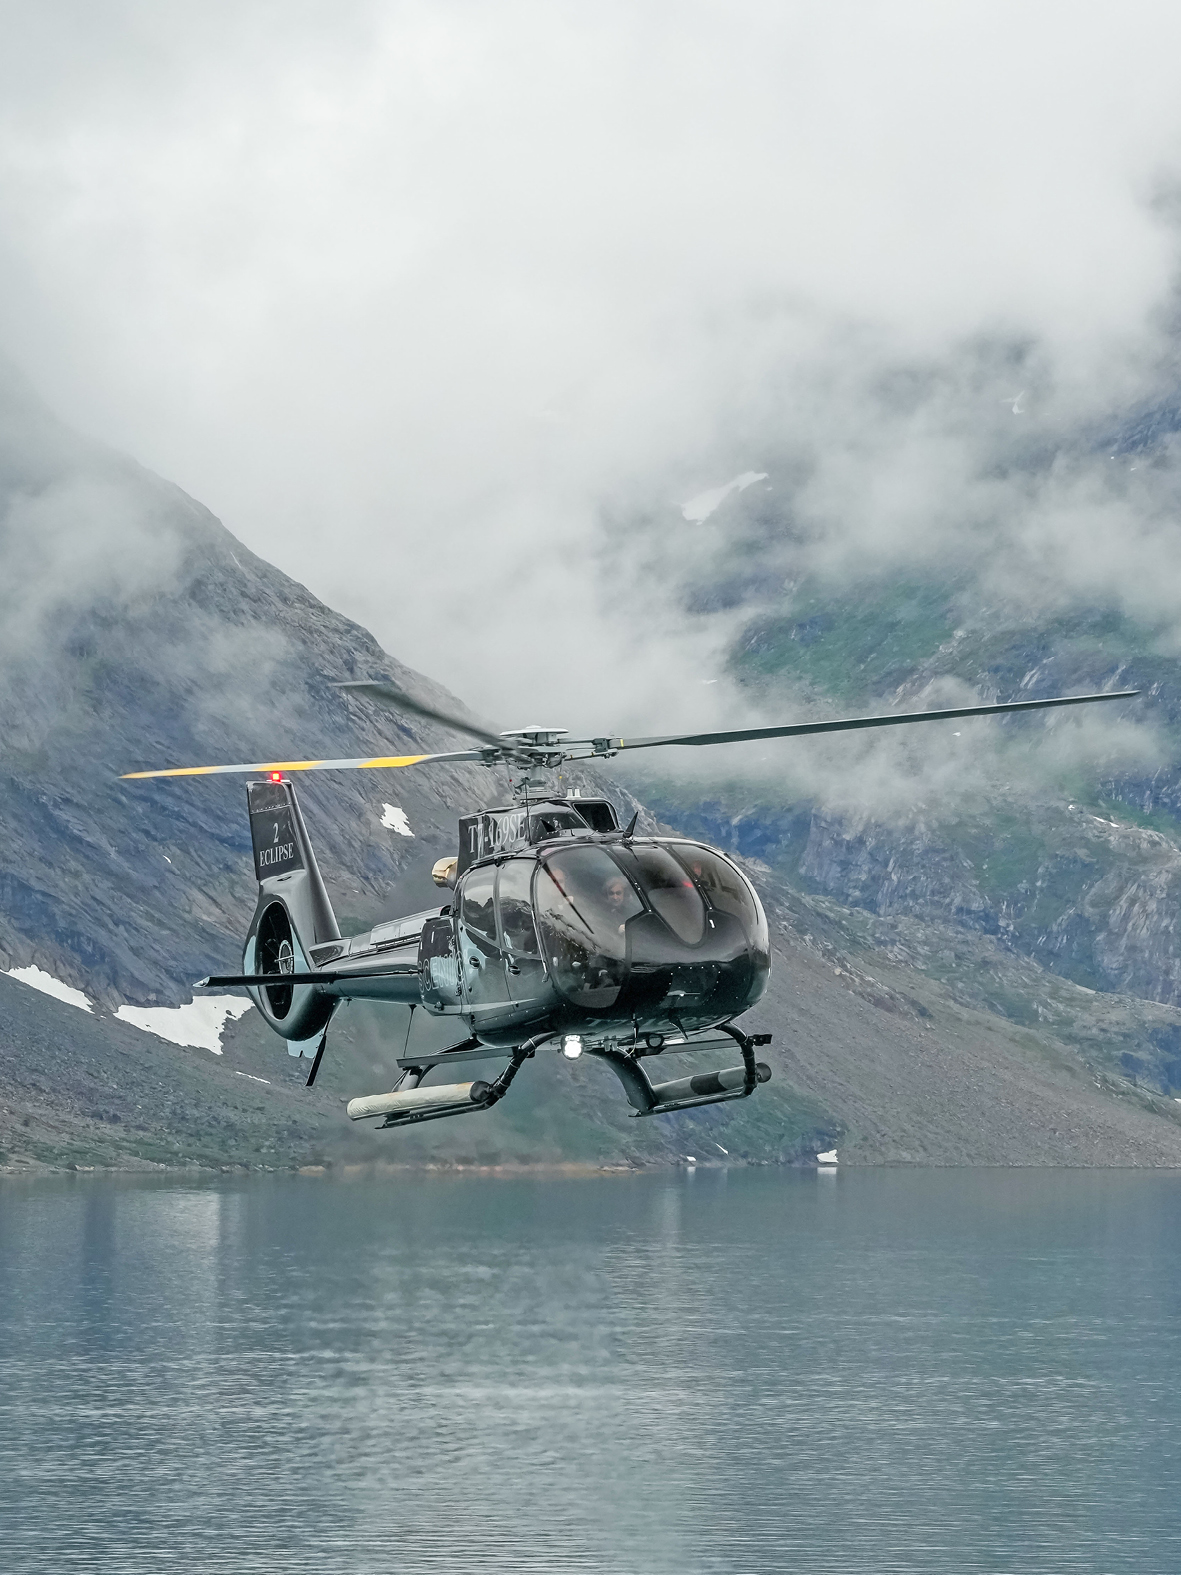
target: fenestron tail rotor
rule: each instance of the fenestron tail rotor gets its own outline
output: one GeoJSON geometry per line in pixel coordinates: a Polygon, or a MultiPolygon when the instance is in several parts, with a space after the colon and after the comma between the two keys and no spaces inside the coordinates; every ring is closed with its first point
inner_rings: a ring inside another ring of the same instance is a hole
{"type": "Polygon", "coordinates": [[[617,736],[570,741],[561,729],[533,727],[494,734],[464,720],[412,698],[385,681],[359,681],[336,685],[388,706],[433,720],[482,740],[482,748],[440,753],[170,768],[126,773],[125,780],[221,774],[260,774],[277,776],[304,771],[399,768],[435,762],[480,762],[488,766],[502,764],[532,769],[553,769],[567,761],[611,757],[622,751],[665,746],[701,746],[813,735],[1076,706],[1137,697],[1139,691],[1114,691],[1082,695],[784,725],[625,739],[617,736]]]}

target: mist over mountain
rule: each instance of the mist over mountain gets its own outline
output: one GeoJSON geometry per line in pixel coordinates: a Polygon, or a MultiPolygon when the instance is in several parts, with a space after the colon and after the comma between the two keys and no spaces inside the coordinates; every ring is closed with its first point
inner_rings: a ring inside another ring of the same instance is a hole
{"type": "MultiPolygon", "coordinates": [[[[340,1105],[350,1094],[390,1085],[405,1036],[439,1026],[410,1023],[404,1010],[354,1007],[337,1024],[317,1088],[251,1012],[225,1028],[218,1054],[168,1043],[115,1016],[119,1010],[184,1006],[199,975],[235,966],[255,895],[241,779],[121,782],[122,771],[170,764],[428,751],[455,742],[442,728],[342,699],[334,681],[382,673],[427,698],[459,704],[240,542],[183,491],[61,426],[17,374],[5,371],[0,416],[5,754],[0,772],[0,962],[6,970],[39,969],[89,998],[91,1013],[38,994],[18,977],[0,981],[8,1015],[0,1142],[9,1169],[39,1164],[290,1164],[343,1161],[648,1164],[684,1158],[791,1163],[833,1145],[861,1162],[1161,1164],[1181,1161],[1181,1108],[1169,1094],[1181,1065],[1181,1027],[1169,910],[1176,844],[1078,796],[1072,851],[1047,841],[1046,864],[1069,911],[1057,950],[1033,944],[1046,882],[1029,898],[1029,830],[976,783],[971,833],[997,863],[985,881],[939,815],[851,819],[847,801],[775,774],[776,793],[703,785],[692,769],[653,784],[653,806],[666,821],[745,854],[772,917],[776,957],[771,992],[752,1016],[774,1032],[774,1081],[747,1105],[709,1109],[667,1122],[634,1122],[605,1069],[541,1058],[492,1115],[385,1138],[347,1126],[340,1105]]],[[[429,864],[454,849],[458,814],[508,796],[501,773],[465,766],[300,778],[300,795],[337,914],[346,930],[437,901],[429,864]]],[[[863,665],[905,648],[911,685],[928,692],[912,631],[942,626],[929,608],[866,592],[856,602],[787,622],[786,668],[750,669],[751,639],[734,638],[728,673],[763,707],[781,682],[794,706],[873,696],[863,665]],[[854,630],[845,684],[803,686],[795,654],[840,668],[833,631],[854,630]]],[[[1053,801],[1030,786],[1046,779],[1041,740],[1014,732],[1006,757],[1026,761],[1019,812],[1058,828],[1053,801]]],[[[1105,682],[1120,663],[1097,635],[1038,683],[1105,682]]],[[[564,785],[605,788],[625,813],[651,814],[618,779],[569,773],[564,785]]],[[[1073,770],[1095,745],[1116,749],[1127,722],[1065,748],[1073,770]]],[[[769,617],[762,591],[734,604],[746,630],[769,617]]],[[[726,501],[764,520],[768,496],[752,487],[726,501]]],[[[933,677],[949,680],[942,638],[929,654],[933,677]]],[[[949,676],[978,687],[983,669],[968,662],[949,676]]],[[[439,641],[464,610],[440,607],[439,641]]],[[[900,755],[880,780],[917,769],[900,755]]],[[[975,650],[984,626],[951,650],[975,650]]]]}
{"type": "MultiPolygon", "coordinates": [[[[427,697],[444,693],[383,653],[373,638],[249,552],[194,500],[131,462],[70,435],[8,370],[0,394],[3,621],[6,847],[0,946],[9,965],[36,963],[108,1002],[177,1004],[199,973],[236,962],[242,912],[254,899],[241,780],[146,785],[119,781],[121,773],[160,764],[351,755],[445,747],[442,730],[345,701],[332,682],[382,671],[427,697]]],[[[301,781],[340,907],[347,916],[383,903],[401,878],[453,847],[458,809],[504,795],[506,785],[478,769],[445,766],[433,774],[383,780],[358,773],[332,782],[301,781]],[[412,839],[382,828],[383,805],[390,800],[409,818],[412,839]]]]}
{"type": "MultiPolygon", "coordinates": [[[[68,421],[181,483],[250,546],[506,727],[544,716],[585,736],[707,726],[743,701],[708,688],[724,643],[667,597],[717,539],[717,518],[697,530],[676,505],[748,471],[768,472],[815,567],[871,578],[945,554],[978,567],[997,544],[1007,595],[1081,580],[1084,599],[1111,579],[1153,597],[1158,583],[1102,544],[1119,518],[1063,459],[1030,508],[1024,478],[1072,432],[1100,443],[1129,410],[1151,415],[1168,398],[1177,270],[1179,16],[1156,0],[1132,0],[1122,9],[915,0],[903,10],[772,6],[761,0],[683,10],[672,30],[658,11],[511,1],[491,12],[454,0],[405,7],[346,0],[277,16],[268,0],[165,11],[124,0],[8,7],[0,86],[0,340],[68,421]],[[511,652],[490,656],[484,621],[438,616],[476,597],[512,607],[511,652]],[[638,518],[662,521],[656,554],[638,518]]],[[[762,572],[735,553],[720,578],[762,572]]],[[[1119,528],[1134,537],[1146,524],[1137,505],[1119,528]]]]}
{"type": "MultiPolygon", "coordinates": [[[[1032,960],[1087,989],[1123,992],[1175,1006],[1181,985],[1176,916],[1181,889],[1181,526],[1178,420],[1164,355],[1159,398],[1125,416],[1081,422],[1059,390],[1037,391],[1037,367],[995,346],[876,385],[874,417],[842,439],[829,422],[764,463],[765,481],[729,495],[693,529],[694,552],[675,557],[665,547],[671,528],[657,515],[647,525],[646,549],[675,581],[683,616],[719,647],[719,684],[760,717],[849,714],[1135,688],[1142,698],[1064,715],[973,722],[773,746],[733,762],[701,757],[676,775],[662,761],[629,768],[626,776],[659,812],[771,865],[786,878],[893,925],[907,917],[995,938],[1005,954],[1032,960]],[[835,506],[836,479],[867,431],[881,453],[835,506]],[[893,475],[895,525],[882,498],[893,475]]],[[[1167,1091],[1181,1084],[1177,1039],[1166,1032],[1123,1054],[1125,1070],[1167,1091]]],[[[978,996],[1019,1021],[1038,1021],[1037,1007],[1007,996],[1000,979],[978,996]]]]}

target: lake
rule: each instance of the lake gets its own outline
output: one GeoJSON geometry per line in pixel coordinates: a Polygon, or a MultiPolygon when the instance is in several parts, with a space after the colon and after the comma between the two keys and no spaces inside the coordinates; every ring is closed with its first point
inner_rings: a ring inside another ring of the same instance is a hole
{"type": "Polygon", "coordinates": [[[1181,1569],[1181,1172],[792,1170],[696,1169],[667,1174],[510,1177],[477,1173],[121,1179],[84,1176],[0,1184],[0,1559],[6,1572],[309,1572],[466,1571],[839,1575],[1166,1572],[1181,1569]]]}

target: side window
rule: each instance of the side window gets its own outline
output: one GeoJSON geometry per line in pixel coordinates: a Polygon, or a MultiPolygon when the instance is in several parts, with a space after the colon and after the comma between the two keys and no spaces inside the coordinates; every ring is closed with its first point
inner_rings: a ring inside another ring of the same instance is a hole
{"type": "Polygon", "coordinates": [[[539,959],[540,953],[533,918],[530,897],[530,883],[535,865],[533,860],[517,860],[508,861],[500,869],[498,895],[501,928],[506,951],[513,955],[539,959]]]}
{"type": "Polygon", "coordinates": [[[587,823],[574,809],[560,807],[556,807],[542,812],[534,812],[530,819],[529,840],[535,843],[554,837],[569,835],[586,830],[587,823]]]}
{"type": "Polygon", "coordinates": [[[479,867],[464,878],[460,899],[460,911],[462,923],[474,940],[485,943],[492,948],[496,948],[496,937],[493,895],[495,867],[479,867]]]}

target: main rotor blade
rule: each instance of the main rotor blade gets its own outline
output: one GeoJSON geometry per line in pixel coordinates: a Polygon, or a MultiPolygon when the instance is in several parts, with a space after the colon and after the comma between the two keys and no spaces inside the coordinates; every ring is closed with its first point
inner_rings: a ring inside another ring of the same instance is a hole
{"type": "Polygon", "coordinates": [[[342,769],[397,768],[435,761],[480,761],[485,758],[484,751],[468,751],[418,755],[327,760],[287,761],[164,769],[123,774],[123,780],[219,774],[280,773],[342,769]]]}
{"type": "Polygon", "coordinates": [[[487,743],[499,745],[502,741],[499,737],[470,722],[418,700],[386,681],[350,681],[333,684],[337,688],[358,693],[396,710],[408,712],[443,724],[452,729],[480,739],[487,743]]]}
{"type": "Polygon", "coordinates": [[[668,745],[705,745],[799,736],[862,729],[1079,705],[1135,697],[1140,691],[1123,691],[1096,694],[927,711],[914,713],[843,719],[824,722],[682,735],[663,736],[630,740],[619,739],[615,747],[627,750],[668,745]]]}

